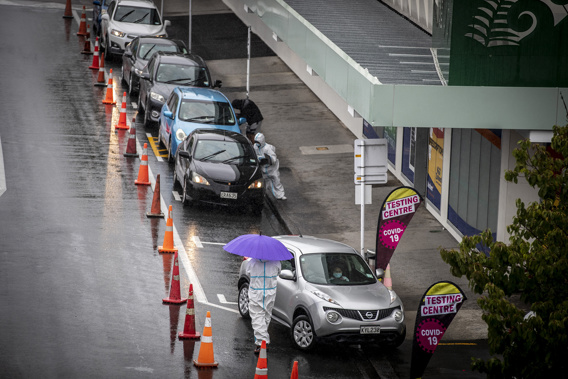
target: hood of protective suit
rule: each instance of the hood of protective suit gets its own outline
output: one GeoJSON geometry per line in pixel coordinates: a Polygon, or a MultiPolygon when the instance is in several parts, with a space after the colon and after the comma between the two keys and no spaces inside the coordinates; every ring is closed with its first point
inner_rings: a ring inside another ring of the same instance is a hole
{"type": "Polygon", "coordinates": [[[263,133],[257,133],[254,138],[255,142],[258,142],[262,148],[265,144],[265,137],[263,133]]]}

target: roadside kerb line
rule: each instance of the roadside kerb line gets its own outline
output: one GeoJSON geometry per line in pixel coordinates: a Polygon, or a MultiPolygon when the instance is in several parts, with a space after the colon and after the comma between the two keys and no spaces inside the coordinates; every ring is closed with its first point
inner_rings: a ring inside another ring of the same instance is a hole
{"type": "MultiPolygon", "coordinates": [[[[190,262],[185,248],[174,223],[173,228],[174,245],[178,250],[178,257],[180,265],[180,274],[184,280],[183,287],[183,291],[188,292],[190,282],[193,286],[193,293],[197,302],[238,314],[238,310],[233,309],[209,302],[194,270],[190,262]]],[[[148,165],[148,174],[152,190],[154,190],[156,181],[155,179],[150,165],[148,165]]],[[[168,208],[162,195],[160,193],[160,199],[161,209],[168,209],[168,208]]],[[[139,140],[136,138],[137,151],[142,151],[139,140]]],[[[141,157],[141,153],[139,153],[139,157],[141,157]]]]}

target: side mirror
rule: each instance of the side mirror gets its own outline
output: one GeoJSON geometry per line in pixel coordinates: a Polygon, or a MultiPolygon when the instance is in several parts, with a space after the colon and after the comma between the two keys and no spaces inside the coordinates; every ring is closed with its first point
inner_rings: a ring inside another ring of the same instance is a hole
{"type": "Polygon", "coordinates": [[[222,81],[220,80],[215,80],[214,85],[213,83],[213,88],[221,88],[222,84],[222,81]]]}
{"type": "Polygon", "coordinates": [[[164,111],[163,113],[166,118],[173,119],[173,113],[170,111],[164,111]]]}
{"type": "Polygon", "coordinates": [[[247,123],[246,118],[242,117],[238,119],[238,124],[241,125],[246,123],[246,121],[247,123]]]}
{"type": "Polygon", "coordinates": [[[179,150],[178,155],[182,158],[190,159],[191,157],[189,153],[190,152],[188,152],[184,150],[179,150]]]}
{"type": "Polygon", "coordinates": [[[295,276],[293,272],[290,270],[282,270],[279,276],[281,278],[287,280],[295,280],[295,276]]]}
{"type": "Polygon", "coordinates": [[[167,27],[171,25],[171,21],[169,20],[165,20],[164,22],[164,26],[167,27]]]}
{"type": "Polygon", "coordinates": [[[384,274],[385,276],[384,270],[380,268],[377,268],[375,272],[377,277],[377,278],[383,280],[384,278],[384,274]]]}

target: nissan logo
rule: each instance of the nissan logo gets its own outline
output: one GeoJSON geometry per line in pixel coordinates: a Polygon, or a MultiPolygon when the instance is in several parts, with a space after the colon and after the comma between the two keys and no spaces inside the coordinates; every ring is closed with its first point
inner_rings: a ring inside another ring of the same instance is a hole
{"type": "Polygon", "coordinates": [[[373,314],[372,312],[368,312],[365,314],[366,318],[370,319],[373,318],[373,314]]]}

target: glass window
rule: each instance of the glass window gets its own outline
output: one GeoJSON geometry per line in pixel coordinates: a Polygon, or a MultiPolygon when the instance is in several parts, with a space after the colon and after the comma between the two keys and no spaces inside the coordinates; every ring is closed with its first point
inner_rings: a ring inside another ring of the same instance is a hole
{"type": "Polygon", "coordinates": [[[232,163],[236,164],[245,163],[256,162],[254,152],[250,145],[241,143],[233,140],[208,140],[202,139],[197,141],[197,144],[195,148],[194,157],[197,160],[221,163],[232,163]]]}
{"type": "Polygon", "coordinates": [[[156,81],[173,84],[188,85],[200,87],[208,87],[210,82],[209,75],[204,67],[184,65],[165,63],[161,63],[157,69],[156,74],[156,81]]]}
{"type": "Polygon", "coordinates": [[[180,107],[179,116],[181,120],[205,124],[228,125],[235,125],[235,117],[229,103],[222,102],[202,101],[188,100],[182,102],[180,107]]]}
{"type": "MultiPolygon", "coordinates": [[[[293,272],[295,272],[296,268],[295,267],[295,260],[293,257],[292,259],[284,261],[281,261],[281,270],[289,270],[293,272]]],[[[294,254],[293,252],[289,250],[289,251],[293,256],[294,254]]]]}
{"type": "Polygon", "coordinates": [[[303,277],[309,282],[318,284],[337,285],[361,285],[374,284],[376,280],[370,269],[360,256],[356,254],[332,253],[326,253],[322,254],[308,254],[304,255],[299,259],[303,277]]]}
{"type": "Polygon", "coordinates": [[[161,25],[161,23],[157,9],[149,8],[145,8],[129,6],[118,6],[114,16],[115,21],[148,25],[161,25]]]}

